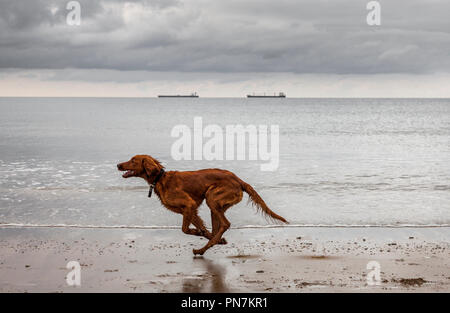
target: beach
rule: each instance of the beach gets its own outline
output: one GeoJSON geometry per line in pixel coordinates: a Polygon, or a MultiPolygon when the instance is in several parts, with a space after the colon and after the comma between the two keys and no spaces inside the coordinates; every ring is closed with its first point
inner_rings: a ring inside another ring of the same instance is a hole
{"type": "Polygon", "coordinates": [[[370,227],[366,228],[310,227],[239,229],[231,229],[225,235],[229,244],[215,246],[202,257],[194,257],[191,249],[201,247],[206,243],[205,239],[186,235],[175,229],[126,229],[44,228],[2,227],[0,231],[0,292],[55,292],[59,293],[84,292],[321,292],[450,292],[450,228],[444,227],[419,228],[415,227],[389,228],[370,227]],[[69,261],[78,261],[81,267],[81,286],[69,286],[66,282],[66,275],[71,271],[65,267],[69,261]],[[369,261],[377,261],[380,267],[380,284],[369,285],[367,279],[369,261]]]}

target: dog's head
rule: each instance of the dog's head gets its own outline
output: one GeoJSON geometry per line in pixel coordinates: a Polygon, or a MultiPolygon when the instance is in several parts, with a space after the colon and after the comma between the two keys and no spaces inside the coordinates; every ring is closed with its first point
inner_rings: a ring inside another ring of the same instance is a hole
{"type": "Polygon", "coordinates": [[[125,178],[134,177],[140,177],[149,180],[159,174],[164,167],[161,165],[159,161],[155,159],[148,155],[137,155],[132,157],[129,161],[117,164],[118,171],[124,171],[126,172],[121,176],[125,178]]]}

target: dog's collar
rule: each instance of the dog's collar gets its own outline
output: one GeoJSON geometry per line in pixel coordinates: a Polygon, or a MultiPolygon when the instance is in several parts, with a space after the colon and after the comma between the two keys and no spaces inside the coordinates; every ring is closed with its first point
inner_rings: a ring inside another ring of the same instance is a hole
{"type": "Polygon", "coordinates": [[[158,182],[165,172],[164,169],[161,169],[161,170],[152,183],[153,184],[150,184],[148,196],[150,198],[152,194],[153,189],[155,186],[157,182],[158,182]]]}

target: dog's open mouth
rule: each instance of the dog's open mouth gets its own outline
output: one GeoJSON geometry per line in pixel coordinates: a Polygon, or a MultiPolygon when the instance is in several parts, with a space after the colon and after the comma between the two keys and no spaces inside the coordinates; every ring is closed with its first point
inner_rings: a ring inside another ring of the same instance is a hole
{"type": "Polygon", "coordinates": [[[135,171],[131,170],[127,170],[122,176],[123,178],[127,178],[133,176],[135,176],[135,171]]]}

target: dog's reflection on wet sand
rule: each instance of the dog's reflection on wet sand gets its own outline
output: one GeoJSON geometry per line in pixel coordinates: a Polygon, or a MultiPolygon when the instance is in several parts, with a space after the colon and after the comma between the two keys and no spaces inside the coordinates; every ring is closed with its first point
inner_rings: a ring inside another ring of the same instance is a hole
{"type": "Polygon", "coordinates": [[[207,292],[218,293],[228,292],[229,290],[224,281],[224,277],[226,273],[226,270],[224,266],[215,263],[211,260],[207,259],[203,257],[194,257],[194,264],[200,265],[202,269],[198,274],[194,274],[190,277],[184,279],[183,282],[182,292],[191,293],[207,292]]]}

